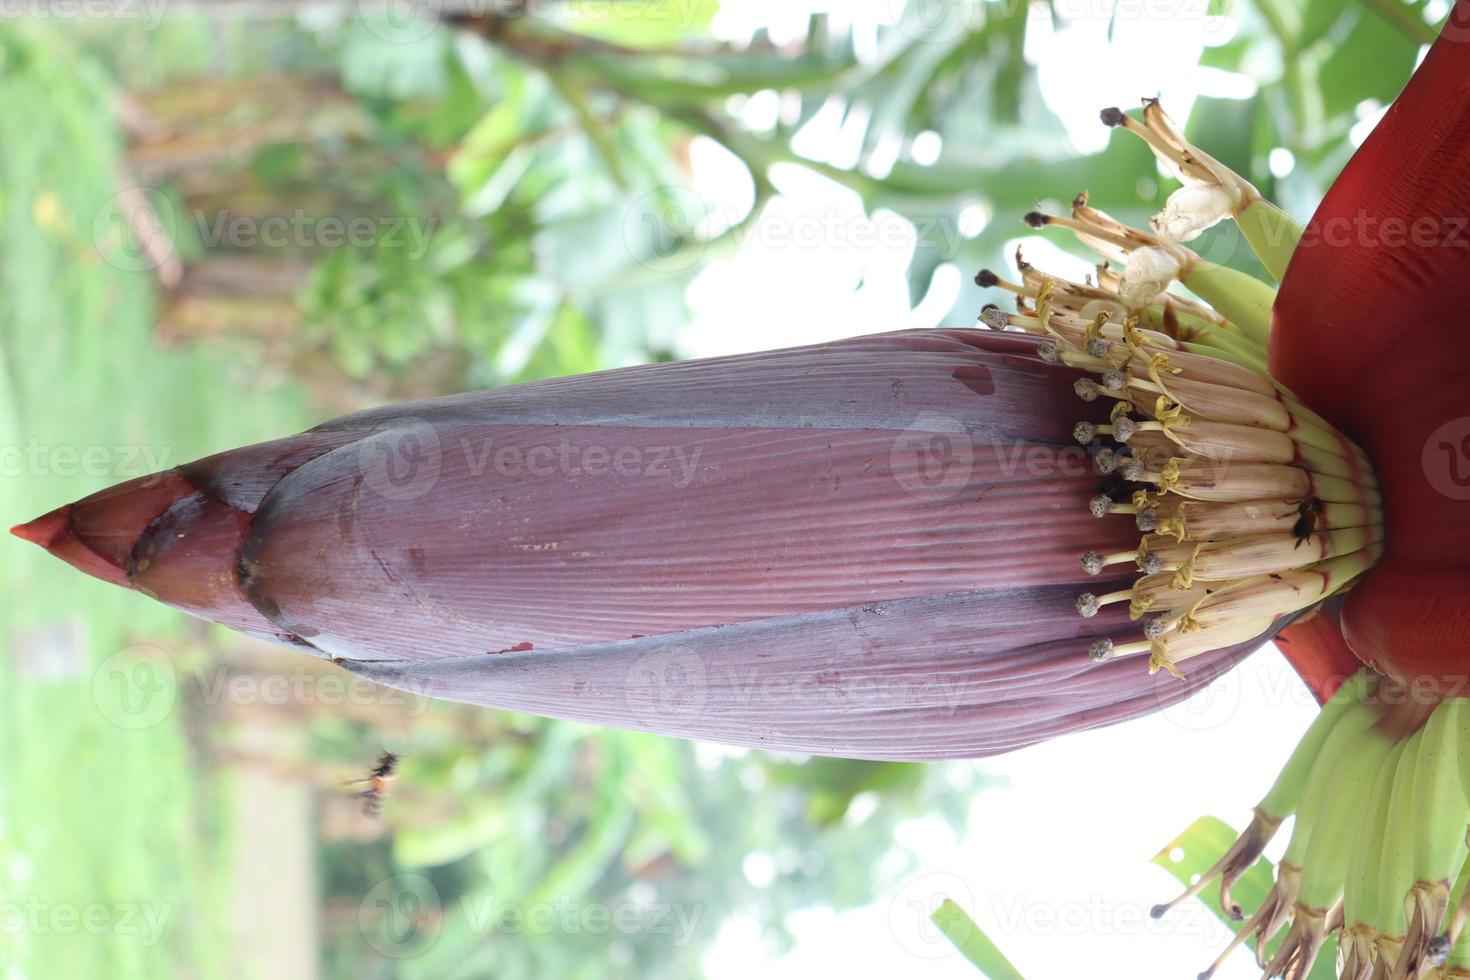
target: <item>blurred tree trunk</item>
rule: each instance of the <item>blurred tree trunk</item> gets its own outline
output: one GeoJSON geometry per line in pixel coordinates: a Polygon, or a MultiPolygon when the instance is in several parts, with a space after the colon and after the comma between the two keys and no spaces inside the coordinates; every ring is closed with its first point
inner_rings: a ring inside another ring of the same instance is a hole
{"type": "Polygon", "coordinates": [[[296,298],[310,271],[303,262],[244,254],[209,254],[185,266],[179,284],[166,293],[157,328],[157,337],[165,343],[198,342],[243,335],[270,347],[291,342],[300,329],[301,315],[296,298]]]}

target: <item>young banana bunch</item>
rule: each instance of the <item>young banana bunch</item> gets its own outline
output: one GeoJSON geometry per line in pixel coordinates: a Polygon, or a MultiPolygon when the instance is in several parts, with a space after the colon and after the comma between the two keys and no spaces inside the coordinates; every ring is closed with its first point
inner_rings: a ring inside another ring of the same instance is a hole
{"type": "Polygon", "coordinates": [[[1344,980],[1470,980],[1470,932],[1465,927],[1470,908],[1467,832],[1470,821],[1470,699],[1429,699],[1420,691],[1364,670],[1345,682],[1311,725],[1271,788],[1256,806],[1250,826],[1211,870],[1176,900],[1153,909],[1156,917],[1220,880],[1222,907],[1245,923],[1232,942],[1202,977],[1209,977],[1237,946],[1251,942],[1264,976],[1300,980],[1309,974],[1327,938],[1336,933],[1339,951],[1338,976],[1344,980]],[[1233,884],[1253,865],[1286,818],[1294,818],[1290,839],[1267,899],[1247,917],[1230,895],[1233,884]]]}

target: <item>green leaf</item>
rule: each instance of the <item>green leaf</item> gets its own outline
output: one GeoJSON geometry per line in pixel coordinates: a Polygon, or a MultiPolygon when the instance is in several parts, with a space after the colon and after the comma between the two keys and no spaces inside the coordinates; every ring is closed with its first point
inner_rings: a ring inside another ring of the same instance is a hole
{"type": "Polygon", "coordinates": [[[1306,48],[1325,36],[1342,17],[1346,9],[1340,0],[1307,0],[1300,33],[1297,43],[1299,48],[1306,48]]]}
{"type": "Polygon", "coordinates": [[[568,4],[560,8],[551,6],[549,19],[565,30],[588,37],[630,47],[652,49],[667,47],[706,35],[719,5],[717,0],[644,0],[637,4],[568,4]]]}
{"type": "Polygon", "coordinates": [[[931,920],[967,960],[991,980],[1024,980],[1023,976],[1009,961],[995,944],[965,912],[953,900],[945,899],[931,916],[931,920]]]}
{"type": "Polygon", "coordinates": [[[1340,44],[1336,45],[1323,63],[1319,77],[1319,87],[1324,108],[1328,115],[1351,113],[1360,102],[1371,98],[1387,105],[1402,89],[1416,61],[1419,46],[1394,27],[1376,16],[1360,14],[1358,22],[1340,44]]]}

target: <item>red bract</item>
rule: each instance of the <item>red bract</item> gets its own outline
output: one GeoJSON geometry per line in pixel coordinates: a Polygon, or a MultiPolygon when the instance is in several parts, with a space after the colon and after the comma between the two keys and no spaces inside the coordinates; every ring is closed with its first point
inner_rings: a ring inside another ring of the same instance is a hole
{"type": "Polygon", "coordinates": [[[1387,536],[1384,559],[1343,599],[1342,628],[1349,646],[1371,667],[1404,678],[1437,678],[1452,684],[1470,672],[1470,351],[1464,312],[1470,302],[1470,4],[1459,2],[1442,34],[1405,90],[1340,176],[1309,225],[1281,284],[1270,348],[1271,373],[1366,449],[1382,482],[1387,536]]]}
{"type": "Polygon", "coordinates": [[[1077,560],[1087,546],[1115,551],[1137,536],[1089,515],[1089,502],[1104,484],[1070,434],[1077,417],[1107,418],[1103,407],[1081,405],[1072,390],[1079,372],[1039,361],[1031,338],[971,331],[920,331],[717,360],[649,366],[447,398],[347,416],[295,437],[229,452],[94,496],[16,530],[79,568],[234,628],[312,649],[374,679],[441,697],[685,736],[849,756],[918,759],[987,754],[1144,713],[1179,700],[1235,663],[1254,643],[1191,660],[1186,684],[1130,661],[1092,663],[1085,638],[1127,632],[1126,603],[1084,623],[1075,610],[1080,588],[1126,589],[1127,578],[1086,578],[1077,560]]]}

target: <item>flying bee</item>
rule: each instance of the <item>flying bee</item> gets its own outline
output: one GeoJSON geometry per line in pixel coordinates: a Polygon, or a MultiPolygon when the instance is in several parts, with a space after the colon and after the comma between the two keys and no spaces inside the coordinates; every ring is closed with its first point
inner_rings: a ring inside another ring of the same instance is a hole
{"type": "Polygon", "coordinates": [[[366,788],[354,794],[355,798],[363,800],[363,813],[375,819],[381,815],[384,802],[389,794],[396,779],[399,758],[394,752],[384,751],[366,777],[350,781],[350,784],[367,784],[366,788]]]}
{"type": "Polygon", "coordinates": [[[1298,547],[1313,535],[1324,512],[1324,503],[1314,496],[1306,499],[1299,506],[1298,517],[1291,531],[1296,538],[1298,547]]]}

